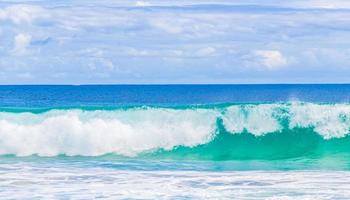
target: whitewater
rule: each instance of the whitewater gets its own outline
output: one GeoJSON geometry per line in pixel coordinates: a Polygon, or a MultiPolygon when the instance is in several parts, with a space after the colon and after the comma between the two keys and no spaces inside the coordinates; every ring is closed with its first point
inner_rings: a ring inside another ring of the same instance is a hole
{"type": "MultiPolygon", "coordinates": [[[[219,105],[186,106],[169,108],[163,107],[139,107],[107,109],[103,110],[69,109],[57,109],[32,112],[23,110],[0,112],[0,155],[29,156],[33,155],[44,156],[56,156],[60,155],[73,156],[101,156],[107,154],[113,154],[128,157],[136,157],[141,155],[164,154],[186,148],[187,153],[183,153],[191,156],[191,148],[193,152],[201,146],[207,156],[199,156],[199,158],[208,159],[214,152],[210,152],[210,144],[217,142],[218,138],[223,137],[227,138],[225,145],[217,145],[217,148],[232,149],[231,145],[236,145],[233,135],[245,136],[248,143],[258,139],[263,142],[265,138],[271,137],[276,139],[276,143],[284,144],[289,139],[288,143],[297,145],[302,148],[301,141],[291,141],[295,140],[307,140],[309,148],[315,140],[319,145],[328,144],[322,152],[332,151],[335,147],[330,144],[338,140],[348,144],[348,135],[350,128],[350,104],[323,104],[292,102],[294,103],[219,105]],[[233,144],[228,143],[231,139],[233,144]],[[255,137],[248,137],[249,134],[255,137]],[[207,148],[202,146],[207,144],[207,148]]],[[[233,152],[222,159],[227,160],[240,158],[233,152]]],[[[283,148],[276,146],[275,152],[283,156],[283,148]]],[[[259,148],[259,143],[251,145],[247,148],[259,148]]],[[[343,145],[339,145],[338,151],[350,152],[341,149],[343,145]]],[[[296,147],[290,146],[289,152],[296,147]]],[[[214,154],[211,159],[217,159],[214,154]]],[[[174,156],[178,159],[182,156],[174,156]]]]}
{"type": "Polygon", "coordinates": [[[1,164],[0,199],[7,199],[121,199],[244,199],[257,200],[261,199],[274,200],[290,200],[298,199],[302,200],[317,199],[346,199],[350,195],[348,182],[350,175],[349,171],[324,171],[320,172],[314,171],[227,171],[222,172],[208,171],[189,171],[183,170],[179,171],[153,170],[154,171],[116,169],[97,166],[83,166],[76,164],[49,163],[41,164],[29,164],[1,164]],[[8,173],[3,173],[5,168],[8,173]]]}

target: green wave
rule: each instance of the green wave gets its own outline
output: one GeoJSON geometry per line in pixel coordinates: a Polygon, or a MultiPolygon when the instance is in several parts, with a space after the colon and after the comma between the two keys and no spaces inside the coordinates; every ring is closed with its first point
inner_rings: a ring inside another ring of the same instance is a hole
{"type": "Polygon", "coordinates": [[[217,133],[213,139],[208,143],[192,147],[185,147],[181,146],[169,151],[162,150],[157,152],[147,153],[140,156],[144,158],[163,159],[196,160],[210,160],[217,161],[240,160],[268,160],[272,161],[277,160],[300,159],[322,159],[322,158],[339,156],[344,158],[348,158],[350,164],[350,136],[339,138],[325,139],[311,128],[302,128],[288,129],[286,128],[279,132],[270,133],[263,136],[256,136],[245,131],[243,133],[235,134],[230,133],[226,130],[221,122],[219,122],[217,133]]]}
{"type": "Polygon", "coordinates": [[[333,157],[346,160],[350,158],[350,104],[330,104],[292,103],[191,105],[168,107],[151,106],[135,107],[107,107],[51,108],[47,110],[43,108],[2,108],[0,114],[0,155],[30,156],[34,155],[52,157],[61,155],[98,157],[104,155],[112,155],[116,157],[155,159],[232,161],[237,160],[271,160],[305,159],[320,160],[333,157]]]}

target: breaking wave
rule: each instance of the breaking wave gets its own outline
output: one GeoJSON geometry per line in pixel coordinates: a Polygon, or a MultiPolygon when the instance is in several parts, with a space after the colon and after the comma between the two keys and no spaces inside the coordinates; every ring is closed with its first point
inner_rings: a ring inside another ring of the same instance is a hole
{"type": "Polygon", "coordinates": [[[56,156],[60,155],[73,156],[99,156],[107,154],[130,157],[148,157],[159,158],[228,160],[241,159],[275,159],[290,158],[302,156],[321,156],[339,153],[346,153],[350,155],[350,140],[347,136],[350,132],[350,104],[324,104],[302,103],[247,104],[215,105],[175,107],[140,107],[105,109],[86,109],[82,108],[62,109],[52,109],[41,112],[35,112],[30,110],[16,111],[3,109],[0,113],[0,155],[28,156],[32,155],[45,156],[56,156]]]}

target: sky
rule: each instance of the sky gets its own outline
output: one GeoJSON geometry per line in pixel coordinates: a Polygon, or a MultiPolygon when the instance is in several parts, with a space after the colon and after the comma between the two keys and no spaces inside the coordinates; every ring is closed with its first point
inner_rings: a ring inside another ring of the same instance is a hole
{"type": "Polygon", "coordinates": [[[265,0],[219,0],[215,1],[203,0],[154,0],[150,1],[106,0],[93,1],[89,0],[18,0],[6,1],[0,0],[0,84],[127,84],[230,83],[236,84],[257,83],[350,83],[350,0],[291,0],[287,1],[265,0]]]}

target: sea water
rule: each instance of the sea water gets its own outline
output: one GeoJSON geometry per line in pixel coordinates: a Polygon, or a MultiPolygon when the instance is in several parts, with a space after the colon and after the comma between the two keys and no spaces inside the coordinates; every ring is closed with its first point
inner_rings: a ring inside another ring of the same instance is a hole
{"type": "Polygon", "coordinates": [[[340,84],[336,85],[116,85],[66,86],[0,86],[0,199],[65,199],[69,198],[78,199],[104,198],[111,199],[344,199],[350,198],[350,85],[340,84]]]}

